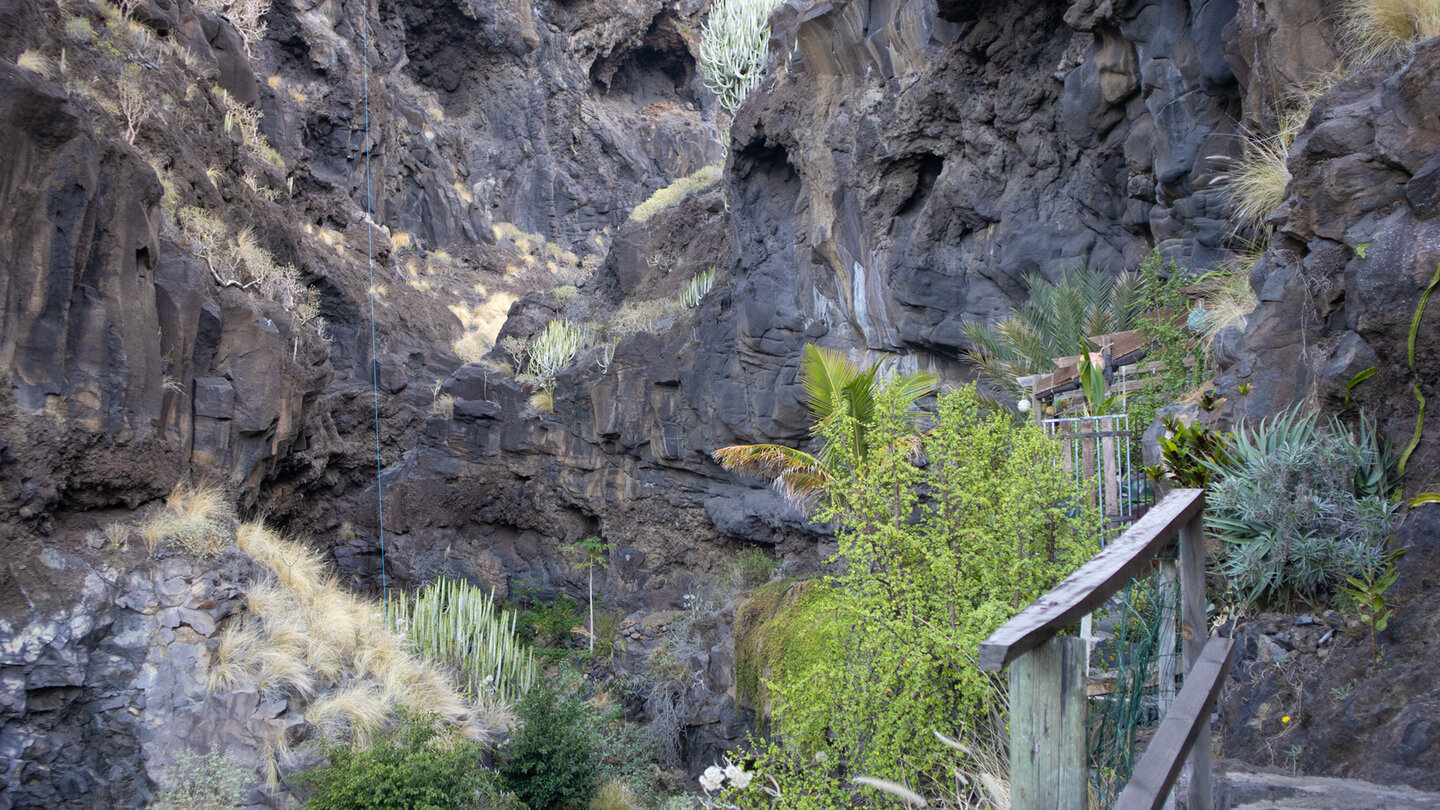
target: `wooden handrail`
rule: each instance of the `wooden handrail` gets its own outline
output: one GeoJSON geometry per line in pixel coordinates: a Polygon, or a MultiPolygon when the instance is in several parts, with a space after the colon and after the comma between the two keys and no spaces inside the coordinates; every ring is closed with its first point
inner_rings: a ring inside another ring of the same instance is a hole
{"type": "MultiPolygon", "coordinates": [[[[993,672],[1010,663],[1010,704],[1011,802],[1015,810],[1083,810],[1088,804],[1084,782],[1086,741],[1084,666],[1087,649],[1083,639],[1056,635],[1101,605],[1143,571],[1165,548],[1178,544],[1179,559],[1160,560],[1161,580],[1181,583],[1179,619],[1186,631],[1184,645],[1185,685],[1177,699],[1174,694],[1174,666],[1162,667],[1162,703],[1172,703],[1166,718],[1121,797],[1124,810],[1153,810],[1164,804],[1187,754],[1191,768],[1190,810],[1211,810],[1211,745],[1202,736],[1230,660],[1233,643],[1227,639],[1206,639],[1204,490],[1184,489],[1171,492],[1106,549],[1010,620],[979,646],[979,666],[993,672]]],[[[1175,641],[1175,610],[1162,613],[1162,637],[1175,641]]]]}
{"type": "Polygon", "coordinates": [[[1233,654],[1233,641],[1229,638],[1211,637],[1192,667],[1177,698],[1134,769],[1132,778],[1118,798],[1112,810],[1156,810],[1163,806],[1186,758],[1196,743],[1209,729],[1209,719],[1224,682],[1233,654]]]}
{"type": "Polygon", "coordinates": [[[979,646],[979,665],[982,670],[997,672],[1020,655],[1042,644],[1101,605],[1140,573],[1204,508],[1204,491],[1197,489],[1182,489],[1173,491],[1153,507],[1121,536],[1082,567],[1007,622],[979,646]]]}

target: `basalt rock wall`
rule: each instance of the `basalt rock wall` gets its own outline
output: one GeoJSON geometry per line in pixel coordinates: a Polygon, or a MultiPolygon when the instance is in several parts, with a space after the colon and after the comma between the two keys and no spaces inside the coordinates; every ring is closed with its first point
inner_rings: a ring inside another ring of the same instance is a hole
{"type": "MultiPolygon", "coordinates": [[[[386,474],[383,485],[398,501],[385,509],[402,581],[468,565],[424,558],[429,548],[472,548],[473,570],[503,590],[515,577],[553,579],[567,568],[551,549],[594,532],[644,553],[635,577],[615,595],[633,604],[672,602],[686,593],[697,553],[711,541],[776,543],[795,566],[812,566],[825,557],[823,534],[758,482],[737,480],[709,460],[710,451],[735,442],[807,442],[808,425],[795,380],[800,350],[807,341],[839,347],[861,360],[938,370],[948,382],[965,380],[963,323],[999,315],[1024,298],[1026,273],[1050,277],[1082,262],[1121,270],[1133,266],[1153,242],[1181,262],[1202,267],[1229,254],[1228,197],[1211,183],[1221,170],[1215,157],[1237,150],[1234,134],[1247,92],[1277,94],[1274,81],[1258,74],[1239,82],[1222,46],[1241,25],[1233,3],[1025,4],[913,2],[784,3],[776,12],[767,76],[735,117],[722,188],[649,220],[620,227],[592,292],[611,303],[652,296],[712,265],[720,271],[714,292],[666,330],[622,339],[609,372],[584,362],[558,378],[553,414],[528,413],[522,391],[499,375],[467,367],[442,386],[455,400],[455,419],[429,422],[419,445],[386,474]],[[435,512],[420,505],[459,503],[435,512]]],[[[556,302],[534,297],[516,303],[503,333],[527,338],[564,311],[556,302]]],[[[375,525],[367,522],[345,552],[358,560],[379,550],[375,525]]]]}
{"type": "MultiPolygon", "coordinates": [[[[1191,269],[1211,268],[1237,246],[1226,193],[1213,182],[1239,150],[1236,127],[1268,128],[1286,95],[1334,62],[1332,22],[1319,0],[1163,0],[981,3],[970,0],[788,1],[777,9],[767,77],[734,119],[722,184],[640,225],[625,218],[652,190],[720,156],[694,61],[703,1],[275,3],[265,40],[247,46],[224,19],[181,0],[150,0],[134,15],[159,41],[182,46],[154,93],[172,100],[127,144],[109,108],[71,83],[12,65],[27,48],[78,60],[59,5],[4,0],[0,68],[0,292],[0,537],[11,550],[0,584],[23,582],[47,545],[78,546],[98,510],[153,502],[187,474],[227,483],[242,503],[314,534],[361,588],[386,583],[410,586],[442,573],[480,580],[504,594],[520,583],[580,593],[584,579],[564,546],[593,533],[616,545],[599,587],[614,603],[642,610],[676,607],[715,577],[735,544],[771,543],[793,571],[818,567],[830,552],[825,533],[757,481],[735,479],[709,460],[715,447],[745,441],[807,442],[809,429],[795,380],[800,347],[811,341],[964,381],[962,324],[998,315],[1025,298],[1025,279],[1084,263],[1124,270],[1153,245],[1191,269]],[[538,412],[513,377],[461,362],[454,344],[467,328],[455,314],[516,300],[501,335],[530,336],[567,308],[530,290],[574,282],[595,305],[677,295],[688,278],[714,265],[716,289],[668,325],[622,339],[608,363],[592,351],[557,378],[552,411],[538,412]],[[166,209],[168,187],[179,205],[222,211],[319,293],[327,340],[297,324],[286,302],[223,286],[166,209]],[[250,166],[211,86],[262,110],[261,128],[284,165],[250,166]],[[592,279],[549,268],[532,237],[604,264],[592,279]]],[[[1408,321],[1435,262],[1428,235],[1436,148],[1433,47],[1399,70],[1383,66],[1346,80],[1322,101],[1297,146],[1291,200],[1274,219],[1278,234],[1251,276],[1262,301],[1246,330],[1221,336],[1221,388],[1238,415],[1265,415],[1308,395],[1341,408],[1345,383],[1371,364],[1381,370],[1354,394],[1393,436],[1406,436],[1433,375],[1433,325],[1424,318],[1415,368],[1402,360],[1408,321]]],[[[40,717],[54,693],[37,661],[104,640],[118,624],[100,623],[80,641],[57,632],[5,662],[7,773],[28,775],[18,802],[84,797],[64,781],[139,757],[139,732],[117,726],[112,749],[86,764],[39,756],[83,741],[69,726],[40,717]]],[[[7,632],[71,618],[75,610],[22,598],[5,603],[7,632]]],[[[67,712],[140,706],[134,694],[65,683],[67,712]]],[[[705,711],[726,720],[707,748],[741,734],[733,706],[718,698],[705,711]]],[[[724,693],[725,642],[703,664],[724,693]]],[[[1433,467],[1434,440],[1425,436],[1411,464],[1433,467]]],[[[107,24],[100,7],[82,10],[93,26],[107,24]]]]}

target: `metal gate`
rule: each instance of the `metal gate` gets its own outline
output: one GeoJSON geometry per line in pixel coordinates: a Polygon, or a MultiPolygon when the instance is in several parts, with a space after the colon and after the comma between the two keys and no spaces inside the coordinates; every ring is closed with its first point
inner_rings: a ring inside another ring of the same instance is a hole
{"type": "Polygon", "coordinates": [[[1129,429],[1128,414],[1053,418],[1041,420],[1047,434],[1067,443],[1070,451],[1064,466],[1084,487],[1089,502],[1099,508],[1113,527],[1129,524],[1145,512],[1153,502],[1153,489],[1138,462],[1138,445],[1129,429]]]}

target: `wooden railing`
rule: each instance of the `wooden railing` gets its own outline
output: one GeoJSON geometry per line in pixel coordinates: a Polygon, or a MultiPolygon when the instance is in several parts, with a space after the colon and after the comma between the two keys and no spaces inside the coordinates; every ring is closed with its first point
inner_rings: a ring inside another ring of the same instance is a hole
{"type": "MultiPolygon", "coordinates": [[[[1057,635],[1106,602],[1177,542],[1179,547],[1178,564],[1172,559],[1160,560],[1161,583],[1180,581],[1185,674],[1183,690],[1174,697],[1173,656],[1160,674],[1162,704],[1169,703],[1168,712],[1114,807],[1119,810],[1163,807],[1188,754],[1190,765],[1189,810],[1211,810],[1211,755],[1208,722],[1233,653],[1230,638],[1207,638],[1207,607],[1204,582],[1204,498],[1202,489],[1173,490],[1125,533],[1067,579],[1019,613],[980,645],[979,664],[983,670],[997,671],[1010,663],[1010,696],[1011,807],[1015,810],[1085,810],[1088,798],[1085,677],[1088,649],[1084,639],[1057,635]]],[[[1161,616],[1161,638],[1175,638],[1173,609],[1161,616]]]]}

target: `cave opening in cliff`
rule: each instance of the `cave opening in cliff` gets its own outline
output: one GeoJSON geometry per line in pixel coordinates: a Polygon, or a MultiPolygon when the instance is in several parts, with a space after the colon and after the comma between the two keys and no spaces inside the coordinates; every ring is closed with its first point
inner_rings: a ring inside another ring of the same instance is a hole
{"type": "Polygon", "coordinates": [[[629,51],[596,61],[590,71],[592,86],[605,98],[625,97],[638,106],[677,101],[694,103],[698,101],[691,87],[696,69],[694,60],[683,47],[664,47],[648,44],[629,51]]]}

